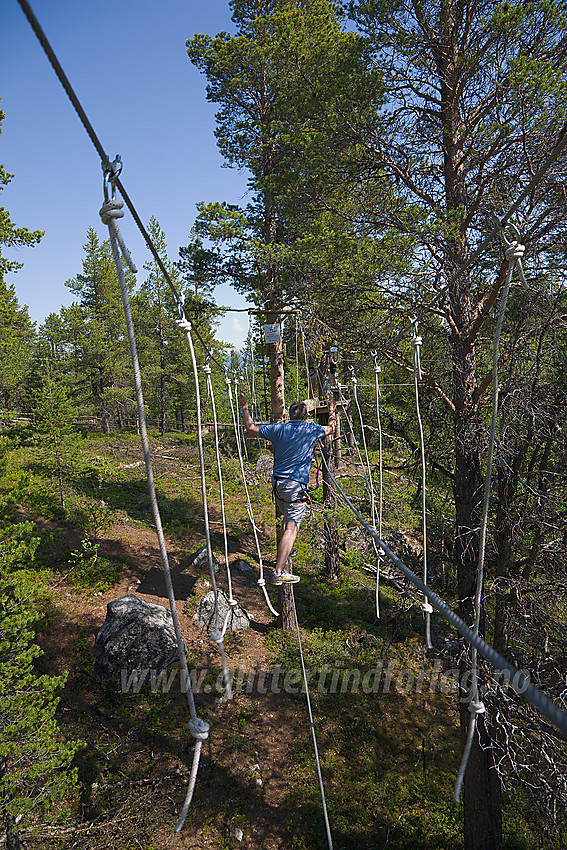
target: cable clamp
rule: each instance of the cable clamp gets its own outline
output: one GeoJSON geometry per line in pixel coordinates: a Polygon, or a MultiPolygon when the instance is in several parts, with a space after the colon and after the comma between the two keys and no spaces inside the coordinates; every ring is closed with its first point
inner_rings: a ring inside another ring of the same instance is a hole
{"type": "Polygon", "coordinates": [[[210,634],[210,637],[211,641],[217,644],[223,643],[223,636],[221,631],[217,629],[213,629],[210,634]]]}
{"type": "Polygon", "coordinates": [[[195,718],[197,719],[189,721],[189,730],[192,736],[197,740],[203,741],[207,739],[209,734],[210,726],[207,722],[199,718],[195,718]]]}
{"type": "Polygon", "coordinates": [[[115,182],[118,178],[122,170],[123,164],[120,155],[117,154],[114,161],[110,162],[106,168],[104,164],[102,164],[103,174],[103,188],[105,201],[109,200],[108,186],[111,186],[110,198],[114,200],[116,189],[115,182]]]}
{"type": "Polygon", "coordinates": [[[176,324],[181,330],[187,333],[190,333],[192,329],[192,324],[188,319],[184,318],[176,319],[176,324]]]}
{"type": "Polygon", "coordinates": [[[430,602],[426,599],[423,603],[422,606],[422,611],[429,614],[433,613],[434,609],[430,602]]]}
{"type": "Polygon", "coordinates": [[[474,715],[484,714],[486,710],[484,703],[482,701],[478,701],[471,700],[468,707],[469,712],[474,715]]]}
{"type": "Polygon", "coordinates": [[[185,300],[185,295],[183,292],[179,292],[177,297],[176,304],[177,311],[180,318],[183,319],[185,318],[184,308],[185,300]]]}

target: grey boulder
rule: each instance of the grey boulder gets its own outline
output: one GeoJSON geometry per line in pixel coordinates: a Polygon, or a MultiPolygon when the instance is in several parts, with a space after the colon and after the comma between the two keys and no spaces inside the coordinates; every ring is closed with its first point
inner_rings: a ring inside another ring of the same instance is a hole
{"type": "Polygon", "coordinates": [[[96,634],[95,643],[95,654],[98,667],[107,677],[118,684],[122,682],[125,673],[135,670],[154,670],[158,673],[179,663],[178,645],[170,611],[161,606],[149,603],[134,594],[129,594],[112,601],[107,605],[107,613],[105,622],[96,634]]]}

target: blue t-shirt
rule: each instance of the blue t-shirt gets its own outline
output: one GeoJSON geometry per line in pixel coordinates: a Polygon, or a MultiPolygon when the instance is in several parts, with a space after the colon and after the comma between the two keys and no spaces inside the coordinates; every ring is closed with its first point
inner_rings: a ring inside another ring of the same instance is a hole
{"type": "Polygon", "coordinates": [[[311,422],[300,420],[291,420],[286,422],[268,424],[259,426],[260,436],[272,443],[274,456],[274,465],[273,474],[276,479],[290,479],[306,485],[309,481],[309,475],[315,441],[324,436],[325,432],[324,426],[311,422]]]}

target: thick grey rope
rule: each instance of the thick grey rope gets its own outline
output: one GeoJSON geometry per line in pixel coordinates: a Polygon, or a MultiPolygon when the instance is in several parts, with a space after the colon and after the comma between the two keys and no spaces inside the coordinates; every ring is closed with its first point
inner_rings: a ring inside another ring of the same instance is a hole
{"type": "Polygon", "coordinates": [[[279,616],[278,612],[274,609],[266,589],[266,584],[263,572],[263,563],[257,528],[254,517],[250,500],[250,496],[245,473],[243,455],[241,443],[241,437],[235,411],[235,407],[230,379],[227,373],[225,380],[229,397],[230,404],[240,466],[246,498],[246,508],[253,531],[259,560],[260,576],[258,580],[258,584],[262,589],[268,608],[275,617],[279,616]]]}
{"type": "MultiPolygon", "coordinates": [[[[229,562],[228,544],[223,479],[222,469],[219,446],[219,438],[215,399],[214,394],[211,377],[211,367],[207,364],[203,370],[206,376],[208,393],[211,403],[214,427],[217,469],[219,477],[219,488],[221,509],[225,562],[227,574],[227,579],[229,595],[229,608],[226,614],[222,629],[222,636],[226,631],[231,613],[237,603],[232,594],[232,580],[229,562]]],[[[229,679],[228,684],[228,689],[229,699],[233,698],[229,679]]]]}
{"type": "Polygon", "coordinates": [[[341,496],[367,532],[373,537],[389,559],[428,599],[431,603],[478,652],[496,668],[510,675],[510,683],[514,689],[528,701],[538,708],[567,740],[567,715],[541,691],[533,686],[526,675],[522,671],[515,668],[501,655],[468,626],[451,608],[396,556],[394,552],[381,540],[352,503],[332,474],[323,455],[323,461],[341,496]]]}
{"type": "Polygon", "coordinates": [[[316,761],[317,773],[322,801],[323,811],[329,850],[333,850],[332,838],[329,821],[322,775],[314,722],[309,691],[308,682],[305,665],[295,603],[295,599],[293,591],[293,586],[291,585],[294,616],[298,641],[302,671],[304,683],[312,737],[316,761]]]}
{"type": "MultiPolygon", "coordinates": [[[[421,467],[422,507],[423,557],[423,581],[427,585],[428,577],[427,544],[426,486],[426,466],[424,432],[420,408],[419,395],[419,381],[422,377],[420,362],[420,348],[422,344],[422,339],[418,334],[418,324],[417,319],[412,319],[414,334],[412,339],[413,357],[414,385],[417,418],[420,437],[421,467]]],[[[425,597],[422,606],[425,616],[425,628],[426,644],[428,649],[432,649],[431,632],[431,614],[433,609],[425,597]]]]}
{"type": "MultiPolygon", "coordinates": [[[[484,568],[493,461],[496,436],[498,409],[498,365],[500,340],[513,271],[517,265],[521,277],[525,283],[521,261],[526,247],[516,241],[506,245],[506,256],[509,262],[501,298],[493,345],[492,368],[493,375],[492,386],[492,414],[488,445],[483,500],[474,606],[474,630],[478,634],[480,626],[481,607],[484,578],[484,568]]],[[[465,746],[454,792],[455,801],[459,802],[462,785],[464,780],[479,715],[485,713],[485,706],[479,695],[478,683],[477,650],[473,646],[471,656],[472,697],[469,703],[470,718],[465,746]]]]}
{"type": "MultiPolygon", "coordinates": [[[[380,538],[382,538],[383,504],[383,435],[381,421],[379,375],[382,369],[378,364],[377,354],[374,359],[375,386],[376,394],[376,406],[377,420],[379,435],[379,520],[378,533],[380,538]]],[[[376,583],[375,599],[376,607],[376,616],[380,618],[379,592],[380,572],[382,557],[382,550],[379,548],[378,553],[376,583]]]]}
{"type": "MultiPolygon", "coordinates": [[[[198,768],[202,742],[208,738],[210,725],[197,716],[186,657],[185,646],[180,629],[167,551],[156,494],[152,463],[146,426],[141,376],[127,286],[118,248],[118,241],[125,248],[115,219],[123,216],[122,202],[114,199],[107,199],[100,212],[103,222],[108,224],[112,251],[120,286],[133,369],[140,435],[145,464],[148,490],[152,512],[156,529],[165,581],[178,649],[179,661],[186,690],[191,719],[189,723],[190,732],[195,739],[195,747],[190,781],[183,810],[184,814],[175,827],[175,831],[179,832],[183,825],[193,794],[198,768]]],[[[127,251],[124,256],[132,271],[137,272],[127,251]]]]}
{"type": "Polygon", "coordinates": [[[200,396],[199,378],[191,331],[193,326],[186,318],[179,318],[176,323],[185,334],[189,347],[194,377],[196,397],[198,444],[202,497],[204,513],[205,536],[211,581],[214,595],[214,626],[210,633],[210,638],[217,646],[221,656],[225,686],[229,700],[232,696],[228,667],[223,642],[224,638],[219,626],[218,591],[214,569],[209,520],[206,476],[202,435],[201,405],[200,396]]]}

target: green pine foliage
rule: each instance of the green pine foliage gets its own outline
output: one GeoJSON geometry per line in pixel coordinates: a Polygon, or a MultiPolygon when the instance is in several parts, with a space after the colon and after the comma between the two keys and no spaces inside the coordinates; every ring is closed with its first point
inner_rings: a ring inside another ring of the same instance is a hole
{"type": "Polygon", "coordinates": [[[57,695],[65,681],[65,676],[53,677],[38,673],[37,659],[43,654],[35,642],[36,631],[43,618],[41,595],[35,573],[35,555],[39,542],[31,522],[15,521],[14,510],[19,482],[9,467],[8,440],[3,436],[0,440],[0,670],[0,791],[4,812],[4,827],[9,832],[15,829],[16,817],[20,829],[32,828],[40,814],[44,819],[51,804],[73,793],[76,781],[76,771],[70,767],[79,746],[63,739],[55,715],[59,699],[57,695]]]}

